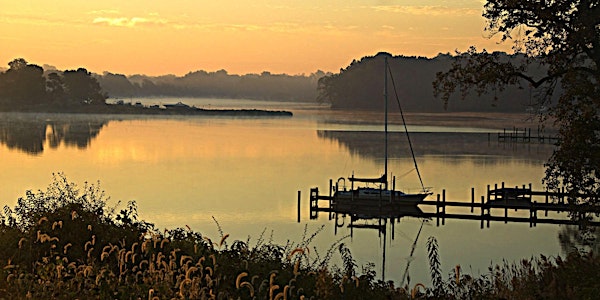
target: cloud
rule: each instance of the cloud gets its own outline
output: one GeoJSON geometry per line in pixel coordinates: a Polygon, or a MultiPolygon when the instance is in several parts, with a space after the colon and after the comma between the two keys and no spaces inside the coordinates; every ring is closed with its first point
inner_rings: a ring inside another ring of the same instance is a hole
{"type": "Polygon", "coordinates": [[[120,14],[120,11],[118,10],[96,10],[88,12],[88,14],[93,15],[99,15],[116,14],[120,14]]]}
{"type": "Polygon", "coordinates": [[[443,16],[441,15],[453,16],[476,15],[481,14],[481,9],[461,7],[433,6],[415,6],[393,5],[382,5],[370,7],[377,11],[389,12],[394,13],[401,13],[414,15],[433,16],[443,16]]]}
{"type": "Polygon", "coordinates": [[[110,26],[125,27],[135,27],[139,25],[161,25],[169,23],[166,20],[158,18],[130,17],[132,18],[122,17],[113,17],[115,18],[107,17],[97,17],[91,22],[94,24],[102,24],[110,26]]]}

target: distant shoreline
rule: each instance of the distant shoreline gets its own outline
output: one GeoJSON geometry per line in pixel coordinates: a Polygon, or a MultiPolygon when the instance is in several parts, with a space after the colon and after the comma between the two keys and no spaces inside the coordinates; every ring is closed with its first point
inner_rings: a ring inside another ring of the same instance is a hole
{"type": "Polygon", "coordinates": [[[204,109],[191,106],[162,108],[157,106],[148,107],[144,106],[107,104],[103,105],[60,106],[47,105],[25,106],[17,108],[0,107],[0,112],[31,113],[62,113],[85,114],[104,114],[127,115],[153,115],[176,116],[229,116],[252,117],[292,117],[293,113],[289,111],[283,111],[252,109],[204,109]]]}

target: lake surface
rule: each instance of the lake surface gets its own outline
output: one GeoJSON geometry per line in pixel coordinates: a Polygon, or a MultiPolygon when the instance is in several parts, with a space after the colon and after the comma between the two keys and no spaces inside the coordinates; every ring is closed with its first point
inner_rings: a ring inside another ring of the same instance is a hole
{"type": "MultiPolygon", "coordinates": [[[[351,233],[343,227],[334,236],[334,224],[324,214],[317,220],[308,220],[308,192],[312,186],[326,192],[329,180],[354,175],[362,177],[379,177],[383,171],[381,114],[336,112],[316,108],[312,105],[260,102],[259,108],[292,110],[296,114],[291,118],[152,117],[33,114],[2,114],[0,125],[0,183],[0,204],[13,207],[26,190],[45,190],[55,172],[64,172],[68,179],[79,184],[98,181],[111,198],[110,202],[136,200],[141,218],[161,228],[189,227],[213,239],[220,238],[213,216],[232,240],[250,238],[250,245],[255,245],[262,232],[276,243],[284,244],[289,240],[300,243],[306,226],[310,234],[325,226],[312,244],[322,256],[335,241],[351,233]],[[298,190],[302,192],[302,222],[296,223],[298,190]]],[[[439,194],[444,188],[450,201],[470,201],[470,189],[474,186],[478,200],[489,184],[505,182],[510,186],[532,183],[534,189],[542,189],[543,164],[552,151],[552,146],[533,144],[501,144],[487,134],[516,123],[523,124],[523,116],[446,116],[421,114],[407,117],[424,184],[439,194]]],[[[446,220],[446,226],[436,227],[434,221],[425,224],[410,265],[411,284],[430,281],[425,242],[429,236],[437,237],[443,272],[447,274],[457,265],[472,275],[485,274],[491,264],[534,257],[542,253],[553,257],[562,253],[558,235],[562,228],[555,225],[540,225],[492,223],[490,228],[479,229],[479,221],[446,220]]],[[[411,248],[422,221],[416,218],[403,218],[396,226],[394,240],[388,234],[387,247],[386,279],[400,283],[411,248]]],[[[398,116],[393,116],[391,127],[390,170],[397,178],[396,187],[408,191],[417,191],[420,186],[398,116]]],[[[372,261],[380,277],[383,239],[375,231],[354,229],[352,237],[343,241],[350,249],[360,268],[372,261]]],[[[232,101],[211,108],[248,108],[253,102],[239,103],[232,101]]],[[[144,99],[144,103],[156,103],[157,99],[144,99]]]]}

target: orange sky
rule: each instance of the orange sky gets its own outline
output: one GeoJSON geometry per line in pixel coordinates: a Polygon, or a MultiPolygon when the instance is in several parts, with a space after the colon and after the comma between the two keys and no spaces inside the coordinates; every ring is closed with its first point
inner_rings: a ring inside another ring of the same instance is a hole
{"type": "Polygon", "coordinates": [[[159,75],[166,74],[182,75],[190,71],[201,70],[213,71],[223,69],[235,74],[257,73],[268,71],[274,73],[307,74],[320,70],[336,72],[345,67],[354,59],[384,51],[397,55],[415,55],[432,57],[440,53],[463,51],[473,44],[480,49],[509,51],[510,45],[497,45],[497,39],[488,39],[483,31],[485,22],[481,15],[484,1],[476,0],[439,1],[395,0],[258,0],[220,1],[186,0],[161,1],[155,0],[52,1],[0,0],[0,66],[6,67],[9,61],[21,57],[37,65],[49,64],[61,69],[84,67],[93,72],[109,71],[114,73],[159,75]]]}

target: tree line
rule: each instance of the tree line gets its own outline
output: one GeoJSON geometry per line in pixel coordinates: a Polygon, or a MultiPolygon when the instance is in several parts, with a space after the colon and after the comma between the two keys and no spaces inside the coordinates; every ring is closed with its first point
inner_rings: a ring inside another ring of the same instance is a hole
{"type": "Polygon", "coordinates": [[[18,58],[8,63],[9,67],[6,71],[0,73],[0,107],[4,110],[18,110],[29,107],[70,107],[84,105],[104,105],[107,97],[96,79],[84,68],[62,71],[54,70],[46,71],[38,65],[30,64],[23,58],[18,58]]]}
{"type": "MultiPolygon", "coordinates": [[[[514,87],[474,96],[468,96],[462,101],[445,103],[434,96],[432,84],[436,77],[436,73],[449,69],[456,57],[449,54],[440,54],[433,58],[410,56],[394,56],[383,52],[373,56],[367,56],[353,62],[338,73],[325,76],[318,81],[318,101],[328,103],[335,109],[355,109],[378,110],[383,111],[384,103],[383,97],[384,83],[384,75],[388,76],[388,98],[391,108],[396,106],[396,92],[403,110],[413,112],[473,111],[478,112],[524,112],[532,109],[532,88],[528,86],[514,87]],[[384,74],[384,57],[387,57],[391,76],[384,74]],[[503,105],[496,105],[500,100],[503,105]]],[[[522,55],[510,55],[498,51],[498,56],[507,61],[515,61],[525,59],[522,55]]],[[[533,72],[541,72],[539,69],[533,72]]]]}
{"type": "Polygon", "coordinates": [[[167,75],[160,76],[134,75],[129,76],[105,72],[101,75],[94,75],[97,80],[110,97],[119,98],[150,97],[168,96],[173,97],[194,97],[217,98],[248,99],[282,101],[314,102],[316,98],[316,88],[319,78],[327,74],[322,71],[318,71],[309,75],[298,75],[276,74],[265,72],[258,74],[252,74],[240,75],[230,74],[225,70],[210,72],[199,70],[187,74],[183,76],[167,75]]]}

